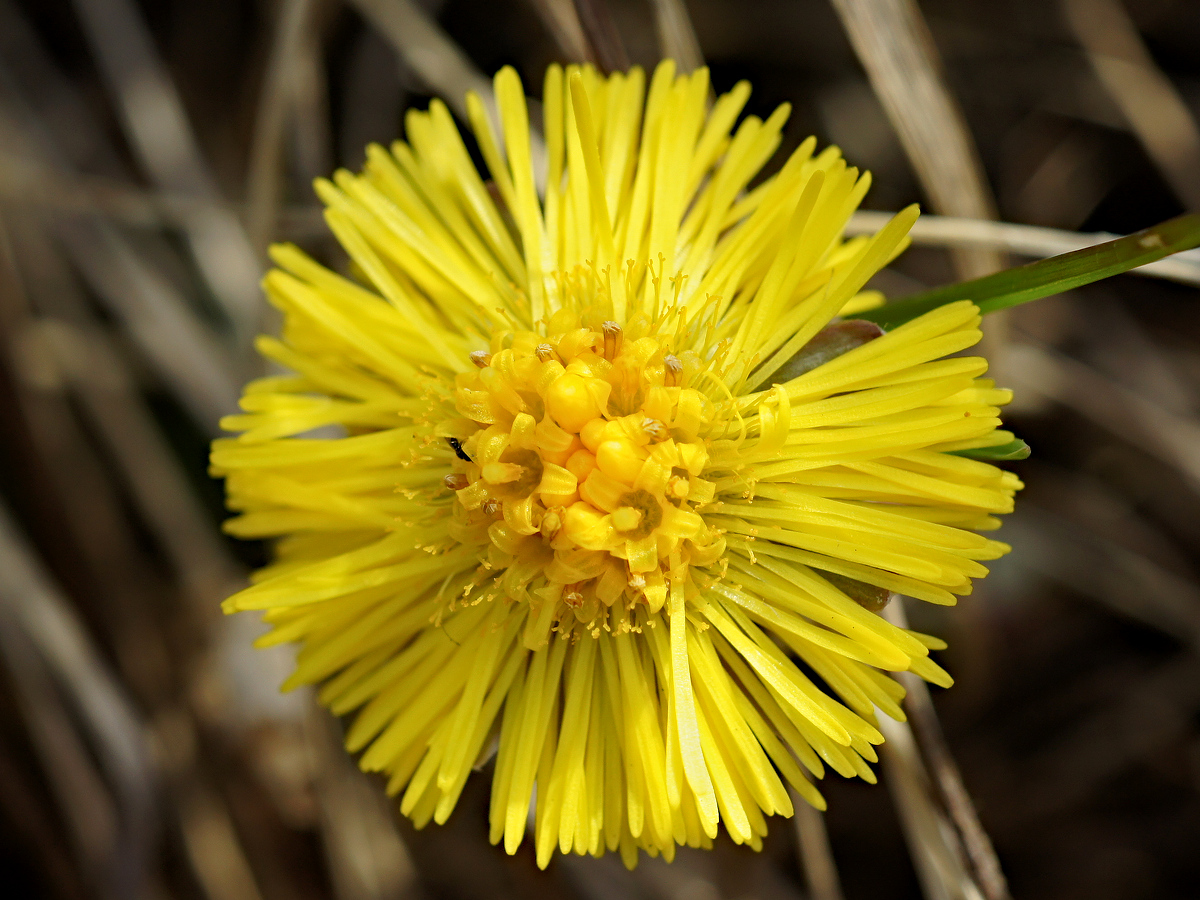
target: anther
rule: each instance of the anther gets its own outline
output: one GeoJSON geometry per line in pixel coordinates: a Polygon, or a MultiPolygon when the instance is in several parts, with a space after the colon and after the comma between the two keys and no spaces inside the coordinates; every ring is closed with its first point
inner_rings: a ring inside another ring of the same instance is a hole
{"type": "Polygon", "coordinates": [[[620,507],[612,513],[612,520],[613,526],[617,531],[624,532],[629,532],[634,530],[640,525],[644,515],[641,511],[631,507],[620,507]]]}
{"type": "Polygon", "coordinates": [[[584,599],[579,583],[565,585],[563,596],[563,602],[573,609],[578,609],[583,605],[584,599]]]}
{"type": "Polygon", "coordinates": [[[452,491],[458,491],[464,489],[469,485],[469,481],[466,475],[461,473],[452,473],[444,477],[443,482],[446,488],[452,491]]]}
{"type": "Polygon", "coordinates": [[[546,362],[555,359],[562,363],[562,361],[554,346],[548,343],[538,344],[535,349],[535,353],[538,359],[542,362],[546,362]]]}
{"type": "Polygon", "coordinates": [[[620,352],[623,341],[623,332],[620,326],[613,320],[602,322],[601,329],[603,337],[604,357],[612,362],[620,352]]]}
{"type": "Polygon", "coordinates": [[[682,363],[675,355],[667,355],[664,360],[664,385],[668,387],[678,386],[680,383],[683,367],[682,363]]]}
{"type": "Polygon", "coordinates": [[[481,369],[486,368],[490,365],[492,359],[492,355],[484,350],[470,352],[469,357],[471,362],[477,367],[481,369]]]}
{"type": "Polygon", "coordinates": [[[666,440],[670,435],[668,428],[661,421],[651,418],[643,418],[641,425],[642,429],[647,435],[651,441],[657,443],[666,440]]]}
{"type": "Polygon", "coordinates": [[[634,592],[639,593],[644,592],[646,585],[645,577],[640,573],[635,573],[630,576],[628,583],[629,586],[634,592]]]}
{"type": "Polygon", "coordinates": [[[490,484],[504,484],[516,481],[521,477],[524,471],[523,467],[513,463],[494,462],[483,465],[481,472],[483,479],[490,484]]]}
{"type": "Polygon", "coordinates": [[[546,539],[550,540],[554,538],[561,529],[562,525],[562,519],[558,512],[551,510],[543,516],[540,527],[540,532],[546,539]]]}
{"type": "Polygon", "coordinates": [[[668,496],[681,500],[687,497],[690,491],[690,486],[689,481],[686,477],[674,476],[669,479],[666,492],[668,496]]]}
{"type": "Polygon", "coordinates": [[[501,507],[499,502],[489,497],[483,504],[481,508],[484,513],[489,516],[493,516],[500,512],[501,507]]]}

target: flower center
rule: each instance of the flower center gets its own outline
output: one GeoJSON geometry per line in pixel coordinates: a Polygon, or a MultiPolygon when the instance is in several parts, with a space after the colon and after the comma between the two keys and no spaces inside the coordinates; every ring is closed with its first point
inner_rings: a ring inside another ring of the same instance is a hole
{"type": "Polygon", "coordinates": [[[701,362],[669,353],[665,337],[633,336],[645,323],[625,329],[610,321],[588,326],[562,313],[550,322],[550,336],[510,331],[492,343],[503,348],[471,355],[477,369],[458,377],[455,395],[462,451],[446,484],[457,493],[459,535],[489,544],[488,564],[506,570],[503,579],[510,596],[536,604],[541,619],[550,605],[561,628],[569,613],[586,626],[613,603],[645,603],[654,611],[664,606],[673,574],[684,575],[688,565],[710,565],[722,555],[725,543],[695,510],[714,499],[714,484],[701,477],[708,458],[704,435],[716,414],[706,395],[685,385],[701,362]]]}

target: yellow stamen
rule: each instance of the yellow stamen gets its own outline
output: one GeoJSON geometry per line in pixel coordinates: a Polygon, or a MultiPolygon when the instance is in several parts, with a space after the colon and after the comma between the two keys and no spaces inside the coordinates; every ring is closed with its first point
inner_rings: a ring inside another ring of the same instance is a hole
{"type": "Polygon", "coordinates": [[[485,481],[491,484],[501,484],[514,482],[521,478],[524,473],[524,468],[519,465],[495,462],[486,464],[482,469],[482,474],[485,481]]]}
{"type": "Polygon", "coordinates": [[[613,527],[622,532],[627,532],[635,530],[641,522],[644,516],[642,512],[636,509],[629,507],[621,507],[612,514],[613,527]]]}

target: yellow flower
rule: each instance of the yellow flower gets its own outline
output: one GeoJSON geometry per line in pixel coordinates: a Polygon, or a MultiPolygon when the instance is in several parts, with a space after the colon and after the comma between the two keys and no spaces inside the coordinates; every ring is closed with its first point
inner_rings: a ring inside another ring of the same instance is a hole
{"type": "Polygon", "coordinates": [[[1008,443],[996,415],[1010,395],[983,378],[985,360],[953,355],[979,340],[979,312],[969,301],[948,305],[884,334],[872,324],[835,319],[882,302],[863,285],[904,247],[917,210],[904,210],[874,237],[843,241],[842,231],[870,180],[809,138],[772,177],[750,184],[778,146],[787,108],[734,125],[750,92],[743,82],[707,110],[708,72],[678,77],[668,61],[651,77],[550,67],[544,88],[545,186],[539,180],[522,86],[510,68],[494,79],[503,136],[495,135],[480,100],[470,97],[471,124],[492,182],[482,180],[445,105],[407,116],[408,143],[370,147],[365,171],[317,184],[331,227],[353,262],[354,281],[333,273],[290,246],[276,247],[265,291],[284,316],[283,339],[260,338],[259,350],[291,373],[255,380],[225,427],[241,435],[214,443],[213,472],[226,478],[234,536],[277,539],[277,557],[225,610],[262,610],[273,629],[262,643],[300,642],[297,670],[286,686],[321,682],[320,699],[337,715],[356,713],[346,739],[418,826],[448,818],[471,770],[495,751],[490,836],[513,853],[523,838],[536,786],[534,837],[539,865],[561,852],[673,855],[676,845],[709,846],[721,821],[735,841],[759,847],[768,815],[793,812],[785,782],[818,808],[825,804],[808,779],[829,768],[874,782],[875,709],[899,719],[902,689],[884,673],[907,670],[944,686],[951,680],[927,655],[941,641],[896,627],[876,613],[892,591],[947,605],[1008,548],[974,532],[995,527],[1020,484],[1013,475],[955,452],[1008,443]]]}

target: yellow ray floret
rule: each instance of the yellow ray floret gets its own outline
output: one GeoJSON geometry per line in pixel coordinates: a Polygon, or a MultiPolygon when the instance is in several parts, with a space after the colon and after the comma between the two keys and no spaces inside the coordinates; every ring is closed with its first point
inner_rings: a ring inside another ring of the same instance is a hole
{"type": "Polygon", "coordinates": [[[260,338],[259,351],[291,372],[253,382],[212,453],[213,472],[226,478],[233,535],[276,539],[277,556],[225,610],[260,610],[273,629],[261,642],[298,642],[297,669],[286,685],[319,684],[322,703],[351,720],[346,741],[419,826],[449,817],[471,770],[494,753],[490,837],[513,853],[531,826],[539,865],[560,852],[673,855],[677,845],[709,846],[722,823],[734,841],[760,847],[768,815],[793,813],[787,785],[819,808],[825,804],[811,782],[826,769],[874,781],[876,710],[900,719],[903,691],[886,672],[909,671],[946,686],[950,678],[928,656],[940,641],[893,626],[878,613],[894,591],[939,604],[953,603],[1007,546],[984,536],[1010,508],[1020,481],[969,453],[1012,440],[997,418],[1009,395],[984,378],[984,360],[953,355],[979,341],[979,312],[969,301],[950,304],[887,333],[851,315],[882,302],[865,284],[904,248],[917,210],[905,209],[872,238],[842,239],[870,178],[809,138],[772,177],[753,182],[778,145],[787,110],[739,119],[750,88],[741,83],[708,109],[708,72],[678,75],[668,61],[647,82],[640,69],[603,78],[590,68],[549,68],[544,89],[545,189],[539,193],[524,92],[511,69],[497,74],[498,132],[477,97],[469,98],[470,121],[489,174],[481,178],[445,105],[407,115],[408,143],[369,147],[365,169],[318,183],[330,226],[352,260],[352,279],[333,273],[292,247],[276,247],[265,291],[284,316],[281,338],[260,338]]]}

